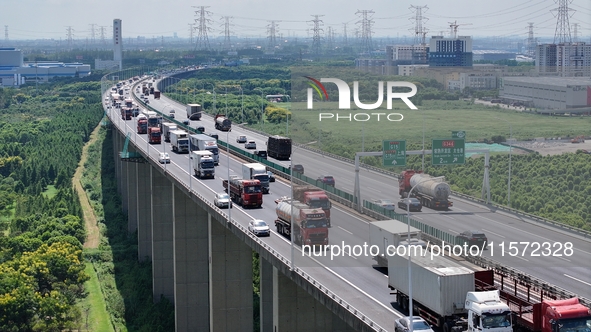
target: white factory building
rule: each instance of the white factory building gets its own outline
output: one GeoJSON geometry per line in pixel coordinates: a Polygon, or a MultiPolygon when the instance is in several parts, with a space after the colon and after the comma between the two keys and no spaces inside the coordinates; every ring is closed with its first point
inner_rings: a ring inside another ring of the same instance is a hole
{"type": "Polygon", "coordinates": [[[11,86],[19,86],[26,83],[40,82],[39,83],[47,82],[53,78],[66,77],[84,77],[90,75],[91,71],[90,65],[79,63],[66,63],[46,61],[30,62],[25,63],[23,60],[23,55],[21,50],[14,48],[0,48],[0,86],[6,87],[11,86]]]}
{"type": "Polygon", "coordinates": [[[591,79],[587,78],[537,77],[504,77],[501,81],[499,97],[507,101],[514,102],[520,102],[526,105],[535,107],[541,112],[557,110],[565,111],[567,113],[582,113],[591,114],[591,79]]]}

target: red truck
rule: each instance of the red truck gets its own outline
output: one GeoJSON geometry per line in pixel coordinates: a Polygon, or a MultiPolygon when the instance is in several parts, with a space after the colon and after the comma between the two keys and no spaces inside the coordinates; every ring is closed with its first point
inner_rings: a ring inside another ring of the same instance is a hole
{"type": "Polygon", "coordinates": [[[275,201],[277,205],[276,208],[277,220],[275,220],[275,225],[278,233],[289,236],[293,233],[294,239],[294,243],[304,246],[308,246],[309,249],[313,247],[328,245],[328,225],[325,213],[322,209],[313,209],[296,200],[288,199],[279,199],[275,201]],[[291,225],[291,216],[292,214],[294,227],[292,232],[291,225]]]}
{"type": "Polygon", "coordinates": [[[148,129],[148,120],[144,118],[140,118],[137,122],[137,133],[140,134],[146,134],[148,129]]]}
{"type": "Polygon", "coordinates": [[[446,210],[454,204],[448,199],[451,193],[450,186],[445,182],[432,179],[430,175],[422,173],[422,171],[406,170],[400,173],[398,178],[399,184],[399,193],[401,198],[406,198],[413,187],[411,195],[419,200],[423,206],[438,210],[446,210]]]}
{"type": "Polygon", "coordinates": [[[121,118],[124,120],[131,120],[132,118],[132,109],[124,106],[125,107],[121,107],[121,118]]]}
{"type": "Polygon", "coordinates": [[[148,136],[148,140],[150,144],[161,144],[161,131],[159,127],[148,127],[148,131],[147,132],[148,136]]]}
{"type": "Polygon", "coordinates": [[[330,215],[331,203],[329,198],[326,194],[324,190],[318,188],[313,186],[301,186],[293,185],[293,198],[298,201],[306,205],[310,208],[319,208],[323,210],[325,214],[328,223],[328,227],[332,226],[331,225],[330,220],[330,215]]]}
{"type": "Polygon", "coordinates": [[[228,192],[228,180],[222,180],[222,182],[224,189],[230,196],[232,200],[237,203],[243,207],[249,206],[258,208],[262,206],[262,199],[263,197],[261,185],[259,180],[247,180],[235,178],[230,178],[230,192],[228,192]]]}
{"type": "Polygon", "coordinates": [[[160,91],[156,90],[155,90],[153,94],[154,95],[154,99],[160,99],[160,91]]]}

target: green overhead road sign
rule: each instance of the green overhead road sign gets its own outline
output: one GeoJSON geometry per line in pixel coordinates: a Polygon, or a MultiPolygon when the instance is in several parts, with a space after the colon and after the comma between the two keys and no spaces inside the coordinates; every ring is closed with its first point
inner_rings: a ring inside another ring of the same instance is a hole
{"type": "Polygon", "coordinates": [[[383,166],[387,167],[400,166],[406,166],[406,140],[383,140],[383,166]]]}
{"type": "Polygon", "coordinates": [[[464,131],[452,131],[452,138],[461,138],[465,139],[466,135],[466,132],[464,131]]]}
{"type": "Polygon", "coordinates": [[[432,165],[465,164],[465,142],[464,138],[453,138],[449,139],[432,139],[432,165]]]}

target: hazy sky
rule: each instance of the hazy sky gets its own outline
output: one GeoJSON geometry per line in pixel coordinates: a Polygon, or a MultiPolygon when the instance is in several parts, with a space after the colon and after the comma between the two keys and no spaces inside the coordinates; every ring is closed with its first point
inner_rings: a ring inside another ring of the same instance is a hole
{"type": "MultiPolygon", "coordinates": [[[[410,30],[415,24],[409,19],[415,17],[414,12],[409,9],[411,5],[429,7],[422,13],[428,20],[423,24],[429,31],[428,36],[450,31],[449,22],[458,21],[458,35],[487,36],[517,36],[527,38],[527,23],[533,21],[535,36],[554,36],[557,11],[550,11],[558,7],[557,0],[425,0],[412,2],[404,0],[331,1],[305,0],[218,0],[205,2],[177,0],[1,0],[0,28],[2,33],[8,25],[8,39],[66,39],[68,25],[73,29],[73,39],[85,39],[91,37],[91,24],[95,24],[96,38],[100,36],[100,27],[103,26],[107,39],[112,36],[112,20],[116,18],[122,19],[123,38],[172,36],[175,32],[178,37],[189,38],[189,24],[195,23],[197,6],[209,6],[206,10],[210,12],[208,25],[213,29],[207,33],[210,37],[223,36],[222,16],[231,16],[231,31],[238,36],[263,37],[267,35],[267,26],[270,20],[278,20],[278,35],[307,37],[311,26],[312,15],[322,15],[324,33],[330,25],[337,36],[343,35],[343,24],[347,23],[347,35],[353,37],[361,17],[355,14],[359,10],[373,10],[373,36],[411,36],[410,30]]],[[[578,35],[587,37],[583,40],[588,42],[591,35],[591,0],[572,0],[570,24],[579,23],[578,35]]],[[[0,36],[0,45],[5,38],[3,32],[0,36]]]]}

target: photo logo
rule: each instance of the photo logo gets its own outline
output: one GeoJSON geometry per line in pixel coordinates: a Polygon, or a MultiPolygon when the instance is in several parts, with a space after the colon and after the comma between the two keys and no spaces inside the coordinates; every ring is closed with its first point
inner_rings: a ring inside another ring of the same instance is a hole
{"type": "MultiPolygon", "coordinates": [[[[345,81],[335,78],[322,78],[318,80],[308,76],[303,76],[313,82],[307,82],[312,87],[307,89],[307,109],[313,109],[313,93],[315,89],[321,100],[329,100],[327,91],[322,83],[333,83],[337,86],[339,95],[339,109],[351,109],[351,92],[349,86],[345,81]]],[[[388,81],[386,86],[387,88],[387,109],[392,109],[392,99],[401,99],[409,108],[414,110],[419,109],[408,99],[417,93],[417,88],[415,84],[408,82],[396,82],[388,81]],[[393,92],[394,87],[406,87],[412,90],[409,92],[393,92]]],[[[378,81],[378,100],[372,104],[363,104],[359,99],[359,81],[353,81],[353,98],[356,106],[361,109],[372,110],[379,108],[383,102],[384,96],[384,81],[378,81]]]]}

